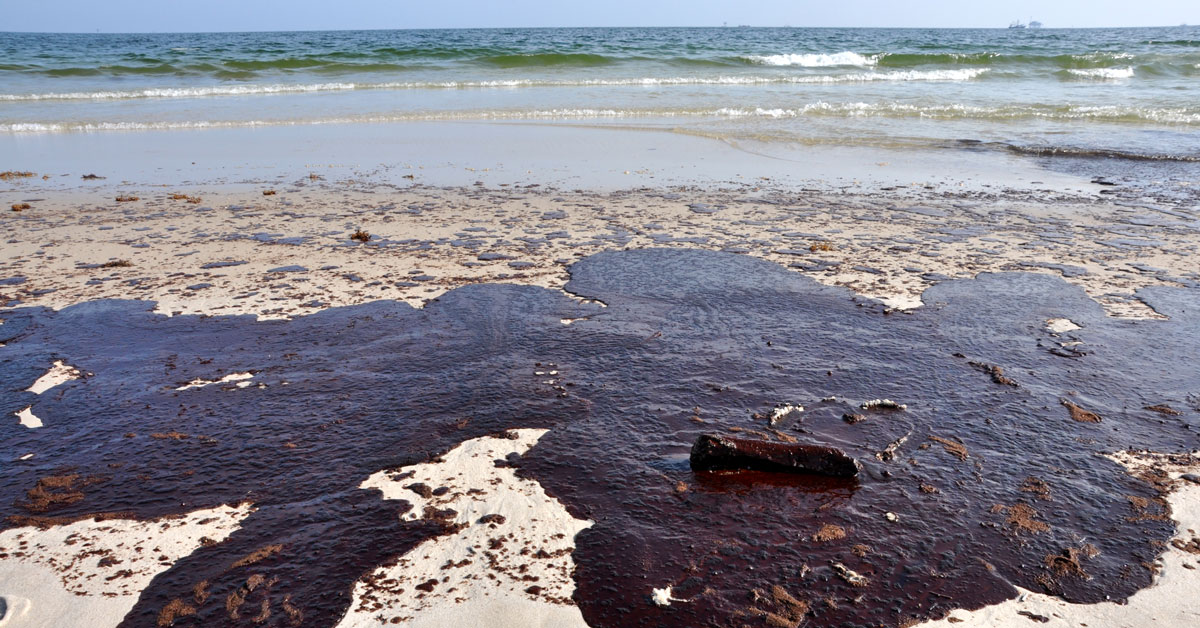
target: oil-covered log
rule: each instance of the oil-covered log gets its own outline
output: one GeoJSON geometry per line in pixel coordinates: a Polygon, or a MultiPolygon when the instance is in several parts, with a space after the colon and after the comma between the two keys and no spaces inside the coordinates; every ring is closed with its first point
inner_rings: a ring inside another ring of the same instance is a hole
{"type": "Polygon", "coordinates": [[[690,465],[693,470],[728,470],[739,469],[801,473],[812,473],[836,477],[851,478],[857,476],[861,466],[857,461],[840,450],[825,446],[773,442],[703,434],[698,437],[691,450],[690,465]]]}

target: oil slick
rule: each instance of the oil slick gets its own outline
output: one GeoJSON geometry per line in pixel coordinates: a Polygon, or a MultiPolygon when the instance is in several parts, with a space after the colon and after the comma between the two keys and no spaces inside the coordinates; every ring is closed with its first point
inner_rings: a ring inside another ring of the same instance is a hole
{"type": "Polygon", "coordinates": [[[1197,289],[1159,288],[1141,293],[1168,321],[1113,321],[1084,291],[1048,274],[998,273],[937,284],[912,314],[887,316],[849,293],[748,255],[654,248],[597,254],[572,265],[570,292],[610,304],[584,306],[547,288],[493,284],[454,288],[420,310],[385,300],[267,324],[237,317],[157,317],[140,301],[99,301],[60,311],[25,306],[2,313],[17,329],[0,370],[12,391],[5,414],[36,406],[58,433],[5,424],[9,461],[35,450],[34,462],[12,464],[0,478],[0,516],[76,517],[126,510],[148,521],[254,495],[258,509],[233,536],[182,558],[148,584],[125,621],[150,626],[163,611],[196,610],[179,624],[222,625],[230,620],[224,600],[266,577],[237,607],[247,620],[265,604],[287,626],[289,609],[303,613],[303,626],[328,627],[361,610],[365,623],[395,596],[426,595],[390,618],[435,616],[420,604],[449,602],[441,618],[476,610],[456,598],[495,603],[499,595],[465,595],[463,586],[497,587],[487,575],[464,583],[441,579],[497,560],[486,572],[509,584],[503,600],[534,604],[556,592],[531,565],[571,559],[573,612],[593,626],[687,626],[734,622],[754,604],[749,594],[782,586],[807,605],[810,624],[893,625],[996,604],[1030,590],[1088,603],[1127,598],[1152,583],[1151,566],[1177,531],[1166,518],[1137,517],[1130,505],[1158,496],[1153,486],[1097,455],[1130,447],[1177,452],[1195,446],[1197,373],[1183,368],[1198,352],[1197,289]],[[730,473],[694,473],[686,463],[686,446],[700,433],[749,432],[748,412],[761,411],[752,427],[763,428],[780,400],[807,406],[758,438],[836,448],[864,464],[857,479],[743,469],[730,473]],[[541,559],[494,535],[467,546],[464,535],[514,529],[518,514],[470,506],[500,490],[470,476],[538,484],[574,516],[541,559]],[[39,397],[23,390],[55,355],[78,356],[96,376],[39,397]],[[67,465],[94,482],[35,513],[22,506],[48,470],[67,465]],[[176,388],[254,369],[290,382],[243,394],[176,388]],[[1043,322],[1064,313],[1087,331],[1089,351],[1065,357],[1043,322]],[[1090,578],[1061,578],[1053,590],[1040,585],[1084,538],[1100,552],[1082,564],[1090,578]],[[1000,386],[955,353],[1009,368],[1022,387],[1000,386]],[[426,557],[438,563],[395,592],[390,570],[426,557]],[[478,458],[480,471],[446,453],[481,438],[498,451],[478,458]],[[1015,532],[1006,518],[1018,503],[1035,510],[1044,530],[1015,532]],[[381,469],[397,469],[385,477],[396,499],[356,487],[381,469]],[[841,526],[847,537],[813,545],[795,532],[841,526]],[[1058,400],[1069,398],[1105,420],[1073,422],[1058,400]],[[670,598],[689,600],[662,608],[651,602],[652,588],[670,584],[670,598]],[[972,447],[970,458],[948,454],[933,436],[972,447]],[[909,410],[859,407],[875,398],[904,401],[909,410]],[[537,447],[518,430],[514,440],[487,437],[519,429],[539,429],[537,447]],[[285,549],[249,566],[229,568],[276,545],[285,549]],[[212,600],[188,602],[200,582],[209,582],[212,600]],[[858,587],[835,572],[835,562],[867,580],[858,587]],[[489,546],[493,538],[515,554],[513,563],[489,546]],[[379,575],[369,606],[364,575],[379,575]],[[1024,489],[1041,481],[1052,502],[1024,489]],[[563,325],[561,319],[589,317],[587,324],[563,325]],[[443,543],[463,552],[441,557],[443,543]]]}
{"type": "Polygon", "coordinates": [[[1200,451],[1187,455],[1169,455],[1141,452],[1119,452],[1107,458],[1126,467],[1131,475],[1153,474],[1162,479],[1176,528],[1175,534],[1154,566],[1156,570],[1153,584],[1131,596],[1126,603],[1071,604],[1059,598],[1018,587],[1019,595],[1014,599],[973,611],[953,611],[944,618],[920,624],[920,628],[1003,628],[1029,626],[1031,620],[1051,626],[1134,626],[1151,624],[1165,628],[1189,628],[1196,625],[1198,614],[1194,606],[1194,592],[1200,589],[1200,484],[1180,480],[1182,476],[1200,470],[1200,451]]]}

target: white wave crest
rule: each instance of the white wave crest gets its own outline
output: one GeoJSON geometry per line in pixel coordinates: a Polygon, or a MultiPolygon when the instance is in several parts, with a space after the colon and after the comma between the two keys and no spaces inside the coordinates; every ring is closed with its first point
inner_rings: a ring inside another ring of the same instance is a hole
{"type": "Polygon", "coordinates": [[[190,98],[216,96],[332,91],[352,90],[360,87],[354,83],[320,83],[314,84],[240,85],[229,85],[177,88],[152,88],[124,91],[73,92],[44,93],[40,94],[0,94],[0,101],[78,100],[107,100],[157,98],[190,98]]]}
{"type": "Polygon", "coordinates": [[[1069,72],[1073,75],[1084,78],[1099,80],[1119,80],[1132,78],[1135,72],[1133,67],[1127,67],[1123,68],[1103,68],[1081,69],[1070,69],[1069,72]]]}
{"type": "Polygon", "coordinates": [[[934,105],[918,105],[895,102],[848,102],[834,103],[818,101],[793,108],[763,107],[729,107],[710,109],[616,109],[570,108],[535,110],[484,110],[431,112],[296,119],[132,122],[36,122],[0,124],[0,133],[49,133],[164,130],[402,122],[471,120],[559,120],[689,118],[749,118],[782,119],[809,116],[845,117],[910,117],[934,119],[976,119],[1009,120],[1037,119],[1058,120],[1131,121],[1200,125],[1200,108],[1149,109],[1124,106],[1011,106],[989,107],[956,104],[934,105]]]}
{"type": "Polygon", "coordinates": [[[874,56],[869,57],[850,51],[829,54],[784,54],[753,56],[745,58],[755,64],[778,66],[824,67],[843,66],[853,66],[868,67],[876,65],[878,59],[874,56]]]}
{"type": "Polygon", "coordinates": [[[68,92],[29,94],[0,94],[0,101],[104,100],[151,99],[175,99],[360,90],[473,89],[539,87],[645,86],[702,85],[819,84],[885,81],[910,81],[971,80],[989,71],[984,68],[947,70],[874,72],[832,75],[780,76],[739,75],[704,77],[654,77],[568,80],[555,81],[522,79],[478,81],[293,84],[255,85],[232,85],[180,88],[150,88],[126,91],[68,92]]]}

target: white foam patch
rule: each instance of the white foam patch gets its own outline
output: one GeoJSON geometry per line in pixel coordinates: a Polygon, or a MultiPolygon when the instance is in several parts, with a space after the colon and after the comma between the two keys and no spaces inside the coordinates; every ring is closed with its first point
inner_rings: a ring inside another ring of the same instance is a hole
{"type": "Polygon", "coordinates": [[[117,626],[134,605],[154,577],[202,546],[204,538],[219,542],[229,536],[252,510],[249,504],[234,507],[226,506],[192,512],[182,516],[143,521],[128,520],[82,521],[43,530],[32,527],[13,528],[0,533],[0,595],[6,606],[0,628],[50,628],[73,627],[104,628],[117,626]]]}
{"type": "Polygon", "coordinates": [[[870,57],[848,51],[830,54],[784,54],[753,56],[747,57],[752,63],[776,66],[825,67],[842,66],[874,66],[877,62],[877,57],[870,57]]]}
{"type": "Polygon", "coordinates": [[[72,366],[65,365],[63,361],[59,360],[54,362],[51,368],[43,375],[36,380],[26,391],[40,394],[64,382],[80,378],[80,372],[72,366]]]}
{"type": "Polygon", "coordinates": [[[1127,67],[1123,68],[1102,68],[1080,69],[1070,69],[1069,72],[1073,75],[1084,78],[1098,80],[1119,80],[1132,78],[1135,73],[1134,67],[1127,67]]]}
{"type": "Polygon", "coordinates": [[[14,414],[18,417],[20,425],[32,429],[34,429],[43,427],[43,423],[40,418],[33,414],[31,405],[14,414]]]}
{"type": "Polygon", "coordinates": [[[355,584],[351,607],[337,627],[344,628],[386,625],[396,619],[408,627],[489,628],[502,626],[583,628],[586,624],[571,598],[574,591],[574,536],[593,522],[574,518],[533,480],[518,478],[511,468],[495,466],[493,461],[528,451],[547,430],[525,429],[512,431],[518,438],[484,437],[466,441],[433,463],[424,463],[371,475],[360,488],[380,490],[384,499],[407,500],[414,508],[402,517],[413,521],[439,510],[454,510],[448,521],[465,526],[459,533],[428,540],[403,556],[394,565],[378,568],[355,584]],[[442,494],[425,497],[404,487],[422,483],[429,490],[449,489],[442,494]]]}
{"type": "MultiPolygon", "coordinates": [[[[1200,591],[1200,570],[1197,557],[1168,542],[1158,563],[1161,568],[1150,586],[1132,595],[1126,603],[1071,604],[1061,599],[1017,587],[1018,598],[974,611],[953,610],[945,619],[918,624],[923,628],[1026,628],[1032,625],[1043,625],[1052,628],[1074,628],[1080,626],[1129,627],[1154,626],[1161,628],[1193,628],[1200,624],[1200,609],[1196,604],[1196,591],[1200,591]],[[1018,614],[1025,613],[1046,618],[1046,622],[1031,624],[1031,616],[1018,614]]],[[[1184,482],[1166,497],[1177,525],[1173,541],[1185,545],[1200,534],[1200,485],[1184,482]]],[[[1154,454],[1135,455],[1123,453],[1109,457],[1132,470],[1144,465],[1155,464],[1177,479],[1183,472],[1200,472],[1200,464],[1189,467],[1176,466],[1164,461],[1167,457],[1154,454]]]]}
{"type": "Polygon", "coordinates": [[[227,375],[219,379],[213,380],[195,379],[175,389],[181,391],[197,388],[202,388],[210,385],[234,382],[239,382],[236,387],[241,388],[249,387],[249,382],[244,380],[253,379],[253,374],[248,372],[236,373],[227,375]]]}

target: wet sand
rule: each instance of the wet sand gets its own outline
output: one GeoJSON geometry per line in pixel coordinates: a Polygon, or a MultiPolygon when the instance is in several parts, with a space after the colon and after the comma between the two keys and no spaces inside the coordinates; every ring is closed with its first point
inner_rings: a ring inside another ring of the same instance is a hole
{"type": "MultiPolygon", "coordinates": [[[[165,558],[137,602],[107,612],[124,625],[303,625],[370,625],[393,620],[457,626],[491,576],[521,583],[523,558],[480,570],[489,523],[472,509],[522,514],[471,493],[477,481],[561,503],[560,539],[532,523],[508,543],[545,552],[553,566],[523,587],[504,586],[485,615],[494,619],[538,603],[549,623],[579,620],[595,626],[671,624],[829,625],[847,621],[894,625],[944,616],[1022,626],[1034,615],[1085,623],[1086,603],[1194,586],[1195,495],[1181,475],[1197,472],[1195,457],[1179,456],[1135,477],[1100,456],[1132,448],[1185,453],[1197,449],[1195,379],[1178,368],[1195,352],[1197,209],[1099,192],[1085,181],[1043,189],[951,180],[855,184],[726,178],[713,183],[645,186],[573,189],[542,180],[437,186],[422,181],[420,166],[383,174],[292,167],[282,176],[161,181],[32,177],[6,181],[6,196],[32,205],[0,221],[3,366],[5,457],[16,465],[1,486],[8,534],[40,535],[87,523],[94,514],[153,522],[224,505],[253,504],[229,536],[165,558]],[[686,469],[686,449],[700,430],[836,445],[867,464],[857,482],[772,474],[695,474],[686,469]],[[550,431],[497,460],[494,475],[449,467],[429,492],[408,487],[403,474],[445,466],[463,444],[524,428],[550,431]],[[775,426],[756,419],[780,402],[807,408],[775,426]],[[1019,596],[1024,607],[991,606],[976,617],[957,611],[1019,596]],[[428,570],[458,577],[430,584],[406,582],[428,570]],[[897,399],[905,411],[863,409],[876,398],[897,399]],[[817,541],[825,525],[844,532],[817,541]]],[[[27,616],[45,623],[54,598],[0,591],[6,600],[35,600],[27,616]]],[[[1185,625],[1195,610],[1180,598],[1163,625],[1185,625]]],[[[9,552],[3,568],[34,569],[9,552]]]]}

